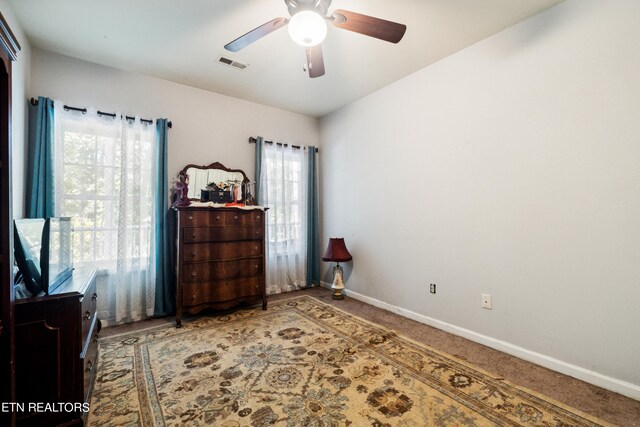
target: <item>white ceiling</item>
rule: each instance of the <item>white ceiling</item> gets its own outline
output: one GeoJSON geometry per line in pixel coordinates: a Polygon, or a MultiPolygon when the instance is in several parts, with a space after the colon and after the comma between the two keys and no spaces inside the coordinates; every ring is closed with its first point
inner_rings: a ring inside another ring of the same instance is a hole
{"type": "Polygon", "coordinates": [[[323,48],[326,75],[312,80],[302,69],[305,62],[304,49],[290,40],[286,28],[282,28],[236,53],[227,52],[223,46],[244,33],[278,16],[288,17],[284,0],[135,0],[125,1],[103,0],[11,0],[11,4],[31,44],[36,47],[103,65],[140,73],[316,117],[322,116],[405,76],[529,17],[562,0],[334,0],[329,10],[344,9],[405,24],[408,28],[403,40],[396,45],[330,26],[323,48]],[[218,64],[220,54],[250,65],[242,71],[218,64]]]}

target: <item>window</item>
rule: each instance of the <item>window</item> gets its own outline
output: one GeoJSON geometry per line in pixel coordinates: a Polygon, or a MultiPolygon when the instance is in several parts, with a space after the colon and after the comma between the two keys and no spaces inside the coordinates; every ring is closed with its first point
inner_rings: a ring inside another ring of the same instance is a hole
{"type": "Polygon", "coordinates": [[[271,209],[267,215],[268,225],[267,237],[272,249],[272,254],[293,253],[301,246],[302,226],[302,172],[304,156],[303,150],[272,150],[266,149],[266,187],[268,203],[271,209]]]}
{"type": "Polygon", "coordinates": [[[273,144],[264,146],[262,157],[262,173],[260,178],[261,186],[259,203],[269,208],[266,215],[267,221],[266,245],[267,257],[267,293],[271,294],[290,291],[306,286],[306,269],[307,257],[306,244],[306,177],[305,150],[273,144]]]}
{"type": "Polygon", "coordinates": [[[72,217],[73,234],[72,241],[73,258],[75,263],[93,262],[104,268],[113,268],[118,257],[119,238],[131,241],[131,249],[123,252],[124,257],[145,258],[149,257],[152,214],[152,151],[155,135],[152,126],[144,125],[143,131],[134,136],[121,132],[121,126],[111,118],[86,118],[92,125],[74,119],[69,120],[61,119],[58,124],[60,134],[57,182],[62,188],[56,188],[58,215],[72,217]]]}

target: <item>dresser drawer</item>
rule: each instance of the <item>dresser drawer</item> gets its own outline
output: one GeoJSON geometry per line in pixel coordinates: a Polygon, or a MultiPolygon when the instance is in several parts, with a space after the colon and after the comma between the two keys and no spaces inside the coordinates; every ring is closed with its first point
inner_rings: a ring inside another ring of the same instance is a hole
{"type": "Polygon", "coordinates": [[[246,225],[261,224],[264,219],[264,212],[259,210],[251,211],[235,210],[224,211],[220,210],[216,211],[181,211],[180,216],[181,225],[187,227],[195,226],[200,227],[212,227],[234,225],[246,225]]]}
{"type": "Polygon", "coordinates": [[[185,244],[182,248],[182,259],[187,262],[196,261],[219,260],[227,260],[257,256],[262,256],[262,242],[258,240],[254,241],[220,242],[212,242],[203,244],[199,243],[185,244]]]}
{"type": "Polygon", "coordinates": [[[223,261],[209,261],[185,264],[182,267],[181,278],[183,282],[201,282],[215,280],[224,280],[235,279],[241,277],[248,277],[262,274],[263,270],[263,265],[261,257],[244,259],[223,261]]]}
{"type": "Polygon", "coordinates": [[[262,225],[255,225],[253,226],[235,226],[213,227],[186,227],[182,229],[184,243],[203,242],[209,242],[214,241],[218,242],[243,240],[262,239],[264,234],[264,229],[262,225]]]}
{"type": "Polygon", "coordinates": [[[229,301],[238,298],[250,296],[257,296],[261,295],[261,288],[264,278],[261,276],[257,277],[247,278],[231,281],[224,281],[213,283],[189,283],[183,285],[183,306],[195,306],[208,303],[229,301]]]}
{"type": "Polygon", "coordinates": [[[85,347],[91,327],[96,316],[97,299],[96,286],[96,281],[94,280],[85,293],[81,301],[81,310],[82,332],[82,348],[85,347]]]}

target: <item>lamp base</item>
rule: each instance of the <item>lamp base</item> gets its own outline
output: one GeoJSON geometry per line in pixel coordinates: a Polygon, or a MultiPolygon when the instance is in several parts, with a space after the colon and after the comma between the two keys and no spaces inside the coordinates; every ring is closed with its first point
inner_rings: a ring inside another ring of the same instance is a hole
{"type": "Polygon", "coordinates": [[[343,289],[344,291],[343,271],[342,267],[337,263],[333,270],[334,272],[334,280],[331,288],[334,292],[332,299],[335,300],[344,300],[343,289]]]}
{"type": "Polygon", "coordinates": [[[344,300],[345,297],[344,296],[340,290],[336,290],[334,294],[332,295],[332,299],[335,300],[344,300]]]}

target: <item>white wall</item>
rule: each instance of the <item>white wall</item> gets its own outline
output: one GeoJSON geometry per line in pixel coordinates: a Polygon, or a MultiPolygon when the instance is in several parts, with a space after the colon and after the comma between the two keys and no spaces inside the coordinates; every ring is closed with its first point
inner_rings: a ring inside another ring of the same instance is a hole
{"type": "Polygon", "coordinates": [[[22,218],[25,214],[26,157],[27,156],[28,112],[27,93],[29,89],[31,54],[31,47],[24,33],[7,0],[0,0],[0,11],[11,28],[21,47],[17,60],[12,65],[12,181],[12,194],[13,214],[14,218],[22,218]]]}
{"type": "MultiPolygon", "coordinates": [[[[323,196],[323,243],[331,236],[344,236],[354,259],[348,266],[346,285],[355,295],[465,334],[470,337],[640,398],[640,139],[640,24],[640,1],[570,0],[382,89],[324,118],[320,124],[325,169],[321,185],[323,196]],[[493,311],[480,308],[480,293],[493,295],[493,311]],[[436,295],[429,295],[429,282],[438,284],[436,295]]],[[[331,280],[327,269],[322,279],[331,280]]]]}
{"type": "Polygon", "coordinates": [[[254,180],[254,145],[248,143],[248,137],[261,135],[270,140],[274,139],[298,145],[318,145],[319,137],[317,119],[167,81],[79,60],[34,48],[33,52],[30,97],[45,96],[54,99],[59,99],[72,106],[92,106],[106,112],[118,111],[147,118],[168,117],[174,125],[169,132],[168,164],[171,182],[175,182],[175,176],[187,163],[207,164],[217,161],[229,167],[242,169],[254,180]]]}

